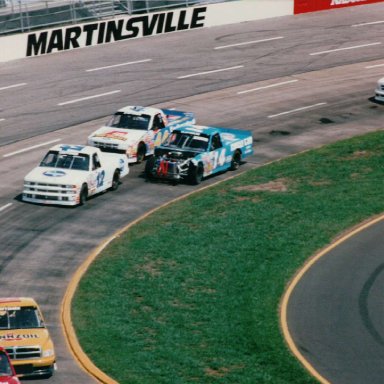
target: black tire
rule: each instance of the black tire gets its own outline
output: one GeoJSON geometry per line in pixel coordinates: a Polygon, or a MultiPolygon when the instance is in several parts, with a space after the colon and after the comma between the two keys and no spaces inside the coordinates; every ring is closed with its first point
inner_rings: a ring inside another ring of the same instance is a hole
{"type": "Polygon", "coordinates": [[[188,177],[189,181],[192,185],[196,185],[200,184],[203,178],[204,169],[202,163],[200,163],[196,166],[192,163],[190,163],[188,174],[188,177]]]}
{"type": "Polygon", "coordinates": [[[153,177],[153,170],[155,163],[156,160],[154,156],[150,156],[152,157],[149,157],[147,161],[146,160],[145,168],[144,172],[147,179],[152,179],[153,177]]]}
{"type": "Polygon", "coordinates": [[[88,197],[88,189],[86,184],[84,184],[81,189],[80,194],[79,205],[84,205],[88,197]]]}
{"type": "Polygon", "coordinates": [[[146,145],[144,143],[140,143],[138,146],[137,153],[137,161],[135,161],[139,164],[143,162],[145,158],[146,152],[146,145]]]}
{"type": "Polygon", "coordinates": [[[111,188],[110,187],[111,191],[114,191],[118,189],[120,182],[120,171],[118,170],[116,170],[113,176],[111,188]]]}
{"type": "Polygon", "coordinates": [[[233,155],[231,163],[230,170],[236,170],[240,167],[241,161],[241,152],[238,150],[237,149],[233,155]]]}

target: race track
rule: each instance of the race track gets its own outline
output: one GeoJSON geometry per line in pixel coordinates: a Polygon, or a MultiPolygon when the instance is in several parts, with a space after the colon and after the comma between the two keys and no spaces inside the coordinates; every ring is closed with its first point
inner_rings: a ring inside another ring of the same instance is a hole
{"type": "MultiPolygon", "coordinates": [[[[53,141],[79,145],[116,110],[125,105],[153,105],[195,112],[199,124],[224,126],[252,130],[255,141],[255,154],[239,171],[262,165],[270,161],[333,141],[382,128],[384,106],[371,101],[377,78],[382,77],[384,48],[383,24],[359,24],[377,21],[377,15],[383,8],[382,3],[294,17],[286,17],[128,41],[9,63],[0,65],[0,280],[1,296],[31,295],[41,304],[56,346],[59,369],[49,381],[60,384],[71,382],[84,384],[95,382],[77,365],[68,349],[60,325],[60,303],[72,275],[94,247],[117,230],[151,209],[195,189],[187,185],[172,186],[160,183],[146,183],[142,176],[143,165],[134,165],[118,191],[105,193],[90,200],[85,206],[77,208],[48,207],[22,203],[19,197],[24,176],[40,159],[53,141]]],[[[311,362],[322,370],[333,383],[352,383],[347,372],[353,364],[352,360],[339,359],[335,365],[336,346],[349,343],[370,345],[365,349],[354,348],[353,358],[361,362],[377,359],[384,351],[383,344],[360,330],[361,313],[348,311],[336,303],[346,297],[333,297],[335,309],[347,311],[336,315],[339,319],[345,318],[356,333],[347,339],[342,331],[335,333],[329,338],[330,348],[317,348],[311,339],[323,337],[305,318],[307,311],[297,303],[291,318],[297,339],[311,348],[308,353],[311,362]]],[[[369,240],[370,248],[364,247],[365,258],[337,258],[337,264],[327,258],[332,275],[325,281],[319,278],[310,291],[320,292],[325,282],[328,290],[341,277],[359,273],[369,251],[376,252],[365,265],[360,280],[349,278],[349,284],[360,284],[360,288],[345,286],[343,292],[353,304],[361,302],[361,292],[381,265],[379,247],[371,245],[381,238],[378,233],[369,240]]],[[[380,364],[365,364],[373,380],[364,381],[364,368],[354,371],[355,382],[374,384],[381,374],[380,364]]],[[[371,309],[381,311],[380,295],[370,296],[372,290],[365,288],[365,298],[371,309]]],[[[234,174],[229,172],[202,182],[202,187],[234,174]]],[[[322,312],[315,314],[321,322],[322,312]]]]}

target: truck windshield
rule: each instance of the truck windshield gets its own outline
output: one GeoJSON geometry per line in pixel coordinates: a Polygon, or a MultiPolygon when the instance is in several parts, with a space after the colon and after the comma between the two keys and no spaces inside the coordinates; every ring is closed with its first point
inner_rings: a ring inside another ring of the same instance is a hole
{"type": "Polygon", "coordinates": [[[180,132],[175,132],[169,136],[167,140],[163,144],[163,146],[167,146],[197,151],[202,152],[206,151],[208,148],[209,136],[205,135],[197,135],[188,133],[180,132]]]}
{"type": "Polygon", "coordinates": [[[111,127],[127,129],[148,130],[151,117],[152,116],[144,114],[140,115],[128,114],[126,113],[118,112],[114,114],[107,124],[107,126],[111,127]]]}
{"type": "Polygon", "coordinates": [[[4,351],[0,351],[0,376],[13,376],[13,373],[11,367],[10,362],[5,352],[4,351]]]}
{"type": "Polygon", "coordinates": [[[49,151],[40,164],[41,167],[48,167],[59,168],[88,171],[90,162],[89,160],[89,156],[85,154],[80,154],[76,155],[63,153],[60,153],[56,151],[49,151]]]}
{"type": "Polygon", "coordinates": [[[36,307],[0,307],[0,329],[9,329],[7,330],[16,329],[40,328],[45,327],[36,307]]]}

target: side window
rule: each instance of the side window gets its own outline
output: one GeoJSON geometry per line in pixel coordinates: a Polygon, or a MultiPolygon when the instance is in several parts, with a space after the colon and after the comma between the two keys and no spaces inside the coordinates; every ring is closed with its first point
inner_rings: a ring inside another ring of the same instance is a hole
{"type": "Polygon", "coordinates": [[[158,114],[154,116],[153,124],[152,125],[152,130],[156,130],[161,129],[165,127],[163,120],[160,114],[158,114]]]}
{"type": "Polygon", "coordinates": [[[93,154],[92,159],[93,159],[92,170],[95,170],[101,167],[101,165],[97,154],[95,154],[97,153],[93,154]]]}
{"type": "Polygon", "coordinates": [[[220,140],[220,135],[217,133],[212,137],[211,148],[212,151],[222,147],[221,138],[220,140]]]}

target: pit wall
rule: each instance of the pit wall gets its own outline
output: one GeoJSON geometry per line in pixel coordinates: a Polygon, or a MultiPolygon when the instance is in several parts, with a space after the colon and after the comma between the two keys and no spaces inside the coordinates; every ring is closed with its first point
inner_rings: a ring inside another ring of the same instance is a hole
{"type": "Polygon", "coordinates": [[[237,1],[214,4],[140,15],[118,17],[113,19],[36,31],[8,36],[0,37],[0,63],[19,59],[37,57],[60,52],[116,42],[131,39],[184,31],[269,18],[343,7],[384,1],[384,0],[239,0],[237,1]]]}

